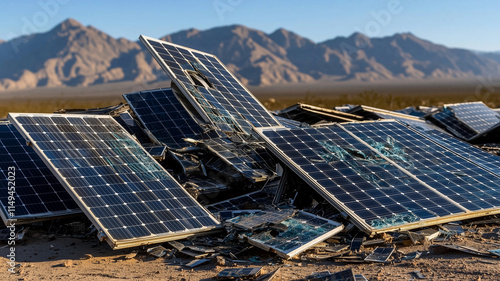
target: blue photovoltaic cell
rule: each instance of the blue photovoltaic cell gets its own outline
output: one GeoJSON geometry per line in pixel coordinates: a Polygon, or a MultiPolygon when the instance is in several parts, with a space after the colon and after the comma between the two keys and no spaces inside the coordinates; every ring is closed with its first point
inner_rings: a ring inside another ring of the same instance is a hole
{"type": "Polygon", "coordinates": [[[445,107],[450,108],[458,119],[478,133],[482,133],[486,131],[500,122],[500,116],[494,111],[487,106],[482,102],[472,102],[468,103],[462,103],[445,105],[445,107]]]}
{"type": "Polygon", "coordinates": [[[215,56],[167,42],[147,37],[141,35],[140,40],[147,46],[149,51],[186,96],[193,100],[200,113],[221,130],[251,134],[251,126],[260,127],[281,126],[265,108],[221,63],[215,56]]]}
{"type": "MultiPolygon", "coordinates": [[[[484,169],[446,149],[436,143],[399,123],[392,121],[386,122],[374,122],[343,124],[342,127],[351,132],[374,148],[384,153],[390,152],[395,147],[401,150],[393,160],[419,179],[447,197],[470,211],[475,211],[496,208],[500,207],[500,177],[484,169]]],[[[426,204],[424,207],[431,208],[432,204],[426,204]]]]}
{"type": "Polygon", "coordinates": [[[475,136],[477,133],[471,128],[459,121],[451,110],[445,107],[442,111],[433,114],[428,116],[427,118],[437,125],[444,128],[456,136],[462,139],[468,140],[475,136]]]}
{"type": "Polygon", "coordinates": [[[32,148],[26,145],[26,141],[12,124],[6,123],[0,123],[0,172],[2,176],[0,184],[0,192],[1,215],[3,220],[6,225],[8,220],[15,219],[17,224],[30,221],[47,218],[73,214],[81,212],[78,206],[32,148]],[[15,200],[12,200],[13,208],[10,209],[13,213],[8,212],[9,203],[8,196],[13,194],[15,200]],[[11,176],[12,182],[10,186],[15,187],[15,193],[9,194],[9,176],[11,176]],[[9,174],[9,166],[10,171],[14,173],[9,174]]]}
{"type": "Polygon", "coordinates": [[[500,157],[489,153],[470,144],[455,138],[439,131],[435,130],[425,131],[424,134],[441,145],[452,151],[456,154],[500,176],[500,157]]]}
{"type": "Polygon", "coordinates": [[[103,231],[111,246],[115,248],[135,246],[128,243],[146,243],[153,238],[156,243],[212,229],[218,225],[217,221],[202,207],[136,142],[130,136],[111,116],[62,115],[52,114],[8,114],[11,120],[25,137],[29,139],[38,153],[49,165],[52,170],[99,230],[103,231]]]}
{"type": "Polygon", "coordinates": [[[181,148],[188,145],[182,138],[195,138],[200,135],[204,131],[193,118],[176,97],[172,89],[160,89],[158,90],[144,91],[123,95],[145,128],[146,128],[153,134],[156,139],[171,148],[181,148]]]}
{"type": "Polygon", "coordinates": [[[436,218],[464,212],[463,209],[405,173],[339,127],[330,127],[295,129],[281,129],[267,128],[258,130],[271,148],[286,164],[335,206],[339,209],[349,213],[351,217],[357,216],[361,229],[369,230],[386,228],[422,220],[436,218]]]}
{"type": "Polygon", "coordinates": [[[442,111],[437,112],[427,116],[428,119],[446,129],[461,139],[470,140],[477,136],[482,134],[498,126],[500,122],[500,115],[481,102],[473,102],[469,103],[462,103],[445,105],[442,111]]]}

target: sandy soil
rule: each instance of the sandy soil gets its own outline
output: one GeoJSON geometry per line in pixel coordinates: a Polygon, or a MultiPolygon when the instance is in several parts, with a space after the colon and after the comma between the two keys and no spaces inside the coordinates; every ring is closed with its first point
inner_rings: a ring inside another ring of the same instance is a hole
{"type": "MultiPolygon", "coordinates": [[[[138,248],[113,251],[106,243],[100,243],[95,239],[84,240],[60,236],[52,237],[42,232],[30,231],[25,241],[16,246],[16,274],[8,272],[7,256],[10,251],[6,248],[0,249],[0,280],[112,280],[129,279],[152,280],[214,280],[217,273],[232,265],[218,266],[215,260],[190,270],[184,265],[192,259],[179,253],[173,258],[156,258],[143,252],[128,260],[127,255],[135,251],[141,251],[138,248]]],[[[239,259],[247,259],[254,256],[259,257],[262,262],[239,266],[244,267],[264,266],[264,272],[270,272],[280,267],[280,271],[274,280],[299,280],[312,273],[327,270],[334,272],[352,268],[355,274],[362,274],[369,280],[412,280],[413,276],[410,272],[419,271],[430,280],[500,280],[500,257],[485,257],[450,251],[424,253],[429,250],[430,244],[407,246],[398,245],[397,250],[406,253],[423,250],[424,255],[417,259],[398,262],[394,257],[387,263],[344,263],[333,260],[314,262],[307,258],[315,251],[310,250],[300,258],[287,261],[282,260],[273,255],[258,249],[250,251],[239,259]]],[[[459,236],[447,241],[454,244],[474,247],[480,250],[496,249],[500,248],[500,239],[498,233],[500,227],[481,227],[466,232],[464,236],[459,236]]],[[[364,252],[368,253],[374,248],[364,248],[364,252]]]]}

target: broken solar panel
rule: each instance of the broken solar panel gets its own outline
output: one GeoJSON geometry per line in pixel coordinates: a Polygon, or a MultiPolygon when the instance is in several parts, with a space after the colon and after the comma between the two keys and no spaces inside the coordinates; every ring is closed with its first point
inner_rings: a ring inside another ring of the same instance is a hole
{"type": "MultiPolygon", "coordinates": [[[[281,225],[285,226],[283,230],[279,230],[279,234],[274,233],[278,230],[265,229],[259,232],[255,231],[247,236],[249,243],[263,249],[275,252],[281,257],[289,259],[317,244],[338,233],[343,230],[343,225],[337,222],[325,219],[299,210],[293,217],[281,221],[281,225]]],[[[247,215],[258,219],[259,215],[266,215],[265,212],[247,215]]]]}
{"type": "Polygon", "coordinates": [[[13,125],[7,122],[0,122],[0,171],[2,178],[0,185],[1,192],[0,197],[1,210],[0,214],[4,223],[8,225],[11,220],[18,224],[73,214],[81,213],[79,207],[36,153],[31,147],[27,146],[25,140],[13,125]],[[13,196],[14,200],[8,200],[8,196],[13,196]],[[12,201],[12,205],[8,203],[12,201]]]}
{"type": "Polygon", "coordinates": [[[287,108],[281,110],[276,113],[278,116],[286,118],[300,122],[311,124],[315,124],[319,122],[343,122],[362,121],[364,118],[360,116],[336,110],[323,108],[306,104],[299,103],[294,105],[287,108]]]}
{"type": "Polygon", "coordinates": [[[207,149],[230,165],[246,178],[254,182],[261,182],[266,180],[273,174],[269,170],[266,160],[261,154],[267,154],[266,155],[267,160],[271,158],[265,149],[259,145],[253,146],[250,144],[242,144],[238,145],[227,138],[215,138],[211,139],[208,139],[201,142],[207,149]],[[257,151],[260,150],[261,155],[257,151]]]}
{"type": "Polygon", "coordinates": [[[227,210],[234,210],[257,209],[262,209],[264,206],[271,205],[273,197],[268,194],[265,190],[259,190],[253,192],[236,197],[209,205],[207,208],[209,210],[213,213],[219,212],[227,210]]]}
{"type": "Polygon", "coordinates": [[[227,132],[252,134],[251,127],[268,127],[281,125],[276,120],[254,96],[238,81],[216,57],[210,54],[141,35],[140,39],[171,79],[196,108],[199,114],[204,117],[205,121],[210,122],[223,131],[227,132]]]}
{"type": "Polygon", "coordinates": [[[491,212],[498,212],[500,193],[499,177],[456,155],[396,121],[378,122],[348,123],[334,126],[302,129],[266,128],[257,130],[281,160],[335,207],[349,217],[361,229],[369,233],[389,231],[398,228],[413,228],[445,220],[450,221],[459,216],[479,216],[491,212]]]}
{"type": "MultiPolygon", "coordinates": [[[[488,210],[500,207],[500,177],[461,157],[417,133],[396,122],[389,121],[385,122],[371,122],[342,125],[348,130],[397,164],[401,166],[421,181],[426,183],[438,192],[470,211],[488,210]]],[[[416,201],[422,200],[425,194],[416,194],[410,197],[416,201]]],[[[429,209],[433,207],[430,203],[422,204],[429,209]]]]}
{"type": "Polygon", "coordinates": [[[469,103],[448,104],[440,111],[434,112],[426,117],[434,123],[442,127],[461,139],[468,140],[472,140],[478,138],[483,134],[496,129],[500,126],[500,115],[496,112],[488,107],[483,102],[473,102],[469,103]]]}
{"type": "Polygon", "coordinates": [[[162,166],[158,163],[110,116],[67,115],[47,114],[9,114],[10,119],[30,143],[86,214],[99,231],[100,236],[105,237],[110,245],[115,249],[160,242],[187,237],[196,233],[213,229],[218,226],[218,222],[185,191],[165,170],[162,166]]]}
{"type": "Polygon", "coordinates": [[[145,128],[160,142],[171,148],[181,148],[188,145],[182,138],[195,138],[203,133],[203,130],[184,107],[175,95],[172,89],[157,89],[159,90],[144,91],[133,93],[123,95],[123,96],[145,128]]]}

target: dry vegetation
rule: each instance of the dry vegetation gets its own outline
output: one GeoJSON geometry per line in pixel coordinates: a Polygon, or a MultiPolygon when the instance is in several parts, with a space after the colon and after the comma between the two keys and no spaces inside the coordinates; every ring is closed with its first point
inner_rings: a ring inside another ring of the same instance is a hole
{"type": "MultiPolygon", "coordinates": [[[[468,89],[461,91],[444,91],[440,88],[428,89],[421,94],[414,90],[400,89],[400,93],[395,94],[396,90],[371,89],[360,91],[309,91],[288,93],[284,91],[264,91],[257,89],[251,90],[263,104],[270,110],[277,110],[285,108],[298,102],[329,108],[349,104],[361,104],[391,110],[396,110],[411,106],[438,106],[448,103],[481,101],[493,108],[500,106],[500,95],[496,95],[494,91],[483,88],[477,93],[468,89]]],[[[87,91],[92,93],[93,88],[85,88],[88,90],[82,90],[73,96],[69,94],[56,97],[41,95],[23,95],[19,98],[15,97],[2,97],[0,92],[0,118],[5,118],[9,112],[50,113],[62,108],[69,109],[78,109],[102,107],[118,104],[123,101],[120,95],[131,91],[125,91],[118,93],[116,89],[111,93],[106,92],[99,96],[93,95],[87,95],[87,91]]],[[[75,90],[71,88],[70,93],[75,90]]]]}
{"type": "Polygon", "coordinates": [[[324,93],[320,94],[313,94],[309,92],[301,96],[291,96],[287,97],[283,94],[279,94],[275,96],[271,94],[259,95],[258,97],[269,110],[279,110],[299,102],[327,108],[349,104],[356,105],[364,105],[391,110],[397,110],[412,106],[442,106],[443,104],[465,102],[482,101],[490,107],[495,108],[500,106],[500,95],[495,95],[487,89],[482,89],[480,93],[476,94],[464,93],[441,93],[438,89],[434,92],[422,94],[408,94],[404,92],[400,94],[384,93],[380,93],[374,90],[367,90],[356,93],[333,94],[329,95],[324,93]]]}

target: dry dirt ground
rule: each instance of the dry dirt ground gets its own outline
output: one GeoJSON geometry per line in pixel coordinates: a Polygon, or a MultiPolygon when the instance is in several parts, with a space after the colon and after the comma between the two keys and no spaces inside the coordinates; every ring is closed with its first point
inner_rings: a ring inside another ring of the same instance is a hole
{"type": "MultiPolygon", "coordinates": [[[[125,256],[138,249],[111,250],[107,243],[98,243],[97,239],[85,240],[60,236],[52,237],[42,232],[30,231],[23,242],[16,246],[16,273],[10,273],[7,256],[9,252],[8,248],[0,249],[0,280],[115,280],[128,279],[151,280],[215,280],[215,276],[223,269],[232,265],[218,266],[215,260],[192,269],[182,266],[192,259],[177,253],[175,258],[156,258],[145,253],[129,259],[125,256]]],[[[287,261],[278,258],[261,250],[252,250],[239,259],[246,259],[257,256],[262,262],[239,266],[244,267],[263,266],[266,273],[282,267],[274,280],[299,280],[314,272],[325,271],[335,272],[351,268],[355,274],[362,274],[369,280],[415,280],[411,272],[420,271],[429,280],[500,280],[500,257],[485,257],[450,251],[440,253],[430,252],[426,254],[431,244],[408,246],[397,245],[397,250],[407,253],[418,251],[425,252],[420,258],[406,261],[398,261],[393,257],[386,263],[344,263],[334,260],[314,262],[303,257],[287,261]]],[[[466,230],[465,235],[451,238],[448,243],[473,247],[481,250],[496,249],[500,248],[500,239],[496,233],[500,230],[499,225],[466,230]]],[[[369,253],[373,248],[366,248],[362,251],[369,253]]]]}

